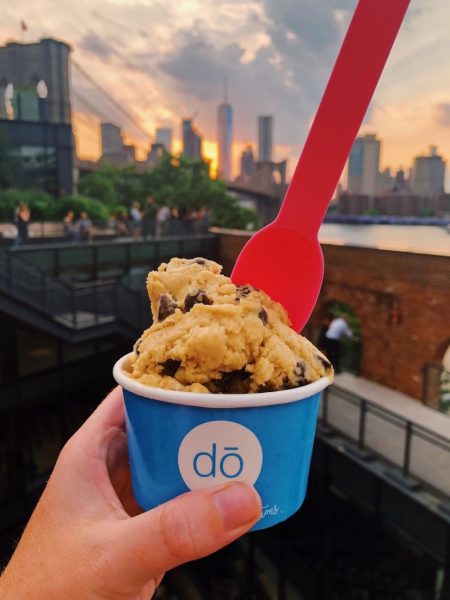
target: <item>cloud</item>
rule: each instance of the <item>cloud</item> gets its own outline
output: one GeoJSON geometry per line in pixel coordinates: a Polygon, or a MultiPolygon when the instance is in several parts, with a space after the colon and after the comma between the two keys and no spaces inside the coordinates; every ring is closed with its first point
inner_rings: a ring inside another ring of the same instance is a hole
{"type": "Polygon", "coordinates": [[[92,31],[83,36],[78,45],[80,49],[81,49],[88,53],[93,54],[105,60],[110,58],[113,53],[111,47],[101,38],[92,31]]]}
{"type": "MultiPolygon", "coordinates": [[[[58,11],[53,0],[21,0],[21,17],[29,24],[26,41],[34,41],[45,35],[67,40],[72,46],[74,59],[148,129],[160,123],[172,123],[176,131],[181,118],[198,110],[197,124],[208,140],[216,138],[216,110],[221,99],[223,77],[227,74],[230,100],[234,110],[235,140],[257,140],[257,115],[271,113],[274,117],[274,142],[283,153],[289,147],[292,158],[297,157],[321,97],[357,0],[197,0],[190,2],[175,0],[84,0],[75,4],[70,0],[58,0],[58,11]]],[[[408,13],[365,121],[366,125],[383,137],[389,136],[385,149],[394,148],[392,155],[399,155],[402,143],[402,162],[412,152],[413,138],[419,137],[425,145],[434,140],[448,154],[449,103],[445,77],[446,59],[450,50],[447,28],[450,9],[449,0],[415,0],[408,13]],[[406,119],[412,104],[416,105],[414,119],[424,121],[423,130],[410,133],[412,118],[406,119]]],[[[138,133],[130,122],[73,69],[73,87],[107,117],[138,133]]],[[[17,12],[12,5],[5,7],[0,33],[4,41],[12,35],[18,36],[17,12]]],[[[82,110],[81,101],[74,99],[75,108],[82,110]]]]}
{"type": "Polygon", "coordinates": [[[450,128],[450,103],[440,103],[435,106],[435,115],[437,123],[441,127],[450,128]]]}
{"type": "MultiPolygon", "coordinates": [[[[299,145],[303,142],[327,81],[342,38],[342,13],[353,8],[357,0],[329,0],[319,3],[308,0],[263,0],[260,12],[249,9],[246,22],[240,23],[239,32],[217,38],[206,23],[199,19],[189,29],[181,28],[174,32],[172,45],[158,62],[165,85],[180,96],[180,107],[189,106],[211,113],[211,102],[219,103],[223,76],[227,75],[230,90],[229,95],[235,110],[235,128],[243,138],[256,139],[256,122],[258,114],[274,114],[275,141],[282,145],[299,145]],[[254,51],[250,60],[245,59],[246,30],[258,27],[264,40],[254,51]]],[[[214,134],[210,121],[208,135],[214,134]]]]}

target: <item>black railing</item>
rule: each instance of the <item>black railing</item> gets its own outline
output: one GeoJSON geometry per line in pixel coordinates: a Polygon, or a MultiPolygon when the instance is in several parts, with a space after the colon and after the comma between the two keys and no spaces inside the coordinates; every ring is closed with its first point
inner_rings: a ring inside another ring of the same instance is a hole
{"type": "Polygon", "coordinates": [[[112,281],[92,282],[87,285],[71,285],[48,276],[45,272],[19,255],[10,252],[0,251],[0,288],[36,311],[67,327],[77,329],[105,323],[115,319],[115,285],[112,281]]]}
{"type": "Polygon", "coordinates": [[[27,262],[36,266],[47,275],[55,279],[82,280],[95,280],[107,278],[118,278],[129,272],[132,267],[142,266],[151,269],[175,256],[191,258],[197,256],[203,256],[214,259],[218,256],[218,249],[219,237],[213,234],[206,234],[197,236],[185,236],[169,237],[148,241],[115,240],[106,242],[78,243],[59,243],[32,245],[8,249],[11,255],[24,257],[27,262]]]}
{"type": "Polygon", "coordinates": [[[0,250],[0,289],[37,311],[43,313],[54,321],[69,328],[80,329],[111,322],[118,319],[124,322],[138,332],[150,325],[150,310],[145,284],[145,272],[158,266],[160,262],[176,256],[194,257],[199,255],[216,258],[218,247],[218,237],[213,235],[168,238],[146,242],[123,242],[88,244],[56,244],[5,250],[0,250]],[[139,274],[129,272],[133,269],[141,270],[139,274]]]}
{"type": "Polygon", "coordinates": [[[367,452],[368,456],[372,455],[380,457],[392,465],[405,480],[414,480],[442,495],[450,498],[450,438],[445,437],[407,419],[358,395],[333,384],[324,391],[321,404],[320,421],[322,425],[337,432],[357,445],[358,450],[367,452]]]}

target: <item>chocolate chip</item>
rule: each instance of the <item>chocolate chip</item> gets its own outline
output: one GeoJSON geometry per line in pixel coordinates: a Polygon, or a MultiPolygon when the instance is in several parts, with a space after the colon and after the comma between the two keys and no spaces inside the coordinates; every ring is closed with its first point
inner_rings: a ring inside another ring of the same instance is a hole
{"type": "Polygon", "coordinates": [[[263,308],[262,307],[258,314],[259,319],[260,318],[264,325],[266,325],[268,321],[268,316],[266,310],[263,308]]]}
{"type": "Polygon", "coordinates": [[[174,377],[179,367],[180,367],[181,361],[173,359],[169,359],[164,362],[165,363],[160,363],[163,368],[162,374],[167,376],[174,377]]]}
{"type": "Polygon", "coordinates": [[[269,384],[265,384],[258,387],[258,393],[270,392],[275,391],[275,387],[273,385],[269,384]]]}
{"type": "Polygon", "coordinates": [[[221,378],[213,380],[214,386],[219,393],[243,393],[246,391],[242,389],[243,382],[250,377],[250,373],[246,372],[245,367],[241,369],[228,372],[222,372],[221,378]]]}
{"type": "Polygon", "coordinates": [[[158,306],[158,321],[163,321],[169,316],[175,312],[177,305],[175,301],[169,294],[164,293],[160,295],[158,306]]]}
{"type": "Polygon", "coordinates": [[[289,378],[289,377],[285,376],[283,380],[282,389],[291,389],[298,386],[293,384],[289,378]]]}
{"type": "Polygon", "coordinates": [[[206,260],[202,258],[195,258],[191,260],[191,263],[195,263],[200,265],[204,265],[206,264],[206,260]]]}
{"type": "Polygon", "coordinates": [[[248,285],[244,285],[242,286],[237,286],[236,290],[237,292],[237,297],[240,298],[244,298],[250,294],[254,289],[253,287],[248,285]]]}
{"type": "Polygon", "coordinates": [[[209,298],[204,290],[198,290],[189,294],[185,297],[184,306],[184,311],[189,312],[195,304],[213,305],[213,301],[209,298]]]}
{"type": "Polygon", "coordinates": [[[309,383],[305,376],[306,364],[302,361],[298,361],[294,370],[294,375],[296,376],[297,380],[297,386],[301,386],[305,385],[309,383]]]}
{"type": "Polygon", "coordinates": [[[325,369],[330,368],[332,366],[328,359],[321,355],[316,355],[316,358],[321,362],[325,369]]]}

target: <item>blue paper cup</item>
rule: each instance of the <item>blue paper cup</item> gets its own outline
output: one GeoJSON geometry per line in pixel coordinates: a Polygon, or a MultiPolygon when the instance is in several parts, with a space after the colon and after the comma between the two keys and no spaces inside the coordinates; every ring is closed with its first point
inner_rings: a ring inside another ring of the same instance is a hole
{"type": "Polygon", "coordinates": [[[114,365],[114,379],[123,387],[132,484],[135,498],[145,511],[188,491],[236,481],[243,481],[255,487],[261,496],[263,508],[260,520],[254,525],[253,530],[263,529],[284,521],[299,509],[305,498],[321,391],[331,382],[326,377],[298,388],[274,392],[246,394],[214,394],[170,391],[143,385],[127,376],[126,366],[131,355],[126,355],[114,365]]]}

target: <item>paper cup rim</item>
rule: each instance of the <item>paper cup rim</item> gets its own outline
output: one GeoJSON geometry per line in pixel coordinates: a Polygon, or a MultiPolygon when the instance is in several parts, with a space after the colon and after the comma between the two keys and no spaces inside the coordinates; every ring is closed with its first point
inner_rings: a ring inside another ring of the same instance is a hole
{"type": "Polygon", "coordinates": [[[132,356],[132,352],[119,359],[115,364],[113,370],[113,376],[117,383],[126,390],[141,397],[161,401],[166,403],[208,408],[233,408],[260,407],[290,403],[309,398],[318,393],[331,384],[331,380],[325,376],[307,385],[286,390],[267,392],[243,394],[219,394],[169,390],[148,386],[134,380],[125,374],[123,367],[126,362],[132,356]]]}

